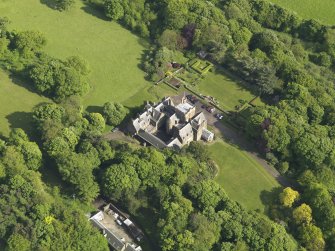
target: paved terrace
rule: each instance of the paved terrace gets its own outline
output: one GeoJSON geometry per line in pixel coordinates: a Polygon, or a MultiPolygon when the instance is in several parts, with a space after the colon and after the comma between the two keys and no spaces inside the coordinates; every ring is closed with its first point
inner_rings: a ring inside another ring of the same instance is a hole
{"type": "Polygon", "coordinates": [[[116,220],[113,215],[110,215],[104,212],[103,211],[104,219],[101,221],[100,221],[107,229],[111,231],[119,238],[125,243],[135,243],[133,239],[129,236],[124,227],[120,226],[116,223],[116,220]]]}

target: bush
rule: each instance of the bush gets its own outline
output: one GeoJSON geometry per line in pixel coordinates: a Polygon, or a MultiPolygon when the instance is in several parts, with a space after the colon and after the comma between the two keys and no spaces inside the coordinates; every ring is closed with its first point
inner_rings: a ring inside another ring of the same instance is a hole
{"type": "Polygon", "coordinates": [[[120,124],[126,116],[128,112],[127,110],[122,104],[118,103],[117,103],[108,102],[103,105],[103,114],[105,118],[108,125],[116,126],[120,124]]]}

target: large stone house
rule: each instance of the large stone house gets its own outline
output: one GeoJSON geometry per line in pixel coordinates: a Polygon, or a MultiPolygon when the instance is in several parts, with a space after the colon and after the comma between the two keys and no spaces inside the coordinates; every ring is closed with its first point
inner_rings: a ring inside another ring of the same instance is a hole
{"type": "Polygon", "coordinates": [[[129,127],[129,130],[132,135],[137,136],[149,144],[161,149],[167,147],[173,147],[180,148],[188,144],[193,141],[198,141],[202,139],[205,141],[212,141],[215,135],[207,129],[207,120],[203,112],[196,112],[196,107],[188,102],[188,101],[184,94],[183,96],[169,97],[164,98],[161,102],[156,105],[147,103],[144,111],[137,118],[133,120],[129,127]]]}

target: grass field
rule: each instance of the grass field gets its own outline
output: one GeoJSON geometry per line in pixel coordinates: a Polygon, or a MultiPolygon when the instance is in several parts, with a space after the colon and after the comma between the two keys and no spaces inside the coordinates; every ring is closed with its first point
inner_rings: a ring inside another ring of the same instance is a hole
{"type": "MultiPolygon", "coordinates": [[[[45,50],[48,54],[60,58],[65,58],[72,55],[77,55],[82,57],[87,60],[92,71],[90,75],[90,82],[92,86],[92,90],[84,99],[85,106],[101,106],[104,102],[109,101],[125,102],[130,106],[135,106],[143,103],[141,97],[134,99],[130,99],[138,93],[144,92],[150,85],[144,78],[144,73],[139,67],[142,54],[146,47],[145,41],[141,40],[136,36],[116,23],[102,19],[101,13],[84,4],[82,1],[76,1],[76,6],[68,12],[60,12],[49,8],[46,4],[42,4],[40,0],[0,0],[0,16],[7,16],[11,21],[10,27],[19,30],[38,30],[44,33],[47,39],[47,45],[45,50]]],[[[2,99],[1,100],[0,114],[4,117],[9,116],[10,112],[23,111],[27,111],[39,100],[39,97],[22,88],[21,95],[17,95],[13,85],[7,85],[7,99],[16,101],[14,106],[2,99]],[[30,99],[29,96],[36,97],[30,99]]],[[[0,129],[8,128],[9,124],[3,119],[0,122],[0,129]]]]}
{"type": "Polygon", "coordinates": [[[334,25],[335,23],[335,0],[271,0],[270,2],[275,3],[283,7],[291,10],[296,12],[300,17],[308,19],[313,18],[318,20],[325,24],[334,25]]]}
{"type": "Polygon", "coordinates": [[[7,73],[1,70],[0,71],[0,132],[4,134],[4,135],[8,135],[11,127],[15,128],[20,127],[29,130],[31,129],[31,115],[30,113],[33,107],[39,103],[49,101],[47,98],[40,96],[32,92],[28,91],[25,85],[20,81],[16,79],[11,79],[7,73]]]}
{"type": "Polygon", "coordinates": [[[232,79],[227,76],[222,72],[218,70],[214,71],[212,72],[208,72],[205,77],[196,87],[201,94],[208,95],[212,96],[218,100],[221,108],[228,110],[235,110],[235,106],[239,104],[240,99],[249,101],[255,96],[247,90],[242,86],[232,79]]]}
{"type": "Polygon", "coordinates": [[[259,209],[264,212],[265,207],[263,204],[260,196],[261,196],[262,191],[269,191],[273,188],[279,186],[276,180],[266,172],[267,171],[245,152],[230,145],[221,140],[219,140],[208,147],[211,154],[211,156],[219,166],[219,172],[215,180],[222,185],[230,197],[249,209],[259,209]]]}

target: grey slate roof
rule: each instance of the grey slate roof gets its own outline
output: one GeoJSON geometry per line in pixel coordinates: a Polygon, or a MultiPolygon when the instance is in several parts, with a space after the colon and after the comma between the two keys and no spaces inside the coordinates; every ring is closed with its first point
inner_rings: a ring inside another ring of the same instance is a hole
{"type": "Polygon", "coordinates": [[[162,149],[168,146],[162,141],[162,140],[155,136],[143,130],[140,130],[137,135],[144,140],[149,143],[153,146],[159,149],[162,149]]]}
{"type": "Polygon", "coordinates": [[[201,112],[195,116],[191,121],[191,124],[194,129],[198,129],[201,124],[205,121],[206,121],[205,114],[204,116],[203,112],[201,112]]]}
{"type": "Polygon", "coordinates": [[[135,247],[132,246],[128,244],[125,249],[124,251],[136,251],[135,247]]]}
{"type": "Polygon", "coordinates": [[[97,220],[93,218],[90,219],[94,226],[98,228],[103,231],[104,235],[106,235],[106,239],[107,239],[110,245],[118,251],[122,250],[124,248],[125,244],[116,236],[109,230],[104,226],[97,220]]]}

